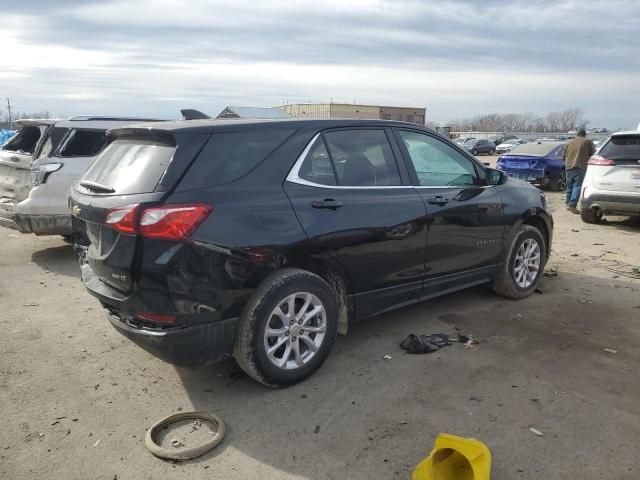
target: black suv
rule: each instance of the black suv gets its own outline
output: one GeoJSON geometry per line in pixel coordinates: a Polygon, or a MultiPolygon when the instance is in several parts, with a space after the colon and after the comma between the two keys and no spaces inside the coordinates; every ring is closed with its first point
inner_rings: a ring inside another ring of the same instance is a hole
{"type": "Polygon", "coordinates": [[[496,145],[493,143],[485,139],[482,139],[471,142],[463,144],[465,148],[474,155],[485,154],[493,155],[496,150],[496,145]]]}
{"type": "Polygon", "coordinates": [[[317,369],[328,355],[337,333],[346,333],[348,323],[471,286],[491,283],[499,293],[519,300],[534,292],[549,254],[553,222],[542,191],[487,167],[440,134],[409,123],[369,120],[199,120],[159,123],[110,130],[105,150],[72,190],[70,199],[76,232],[89,246],[78,245],[83,283],[107,310],[110,321],[119,331],[149,351],[175,364],[200,364],[233,356],[249,375],[267,385],[281,387],[300,381],[317,369]]]}

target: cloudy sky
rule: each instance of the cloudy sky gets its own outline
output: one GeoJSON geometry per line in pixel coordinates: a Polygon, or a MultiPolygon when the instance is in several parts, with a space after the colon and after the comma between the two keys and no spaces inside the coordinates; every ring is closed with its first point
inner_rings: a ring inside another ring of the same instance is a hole
{"type": "Polygon", "coordinates": [[[26,112],[47,110],[59,114],[129,114],[177,117],[179,108],[193,107],[215,115],[226,105],[273,106],[286,102],[327,101],[428,107],[427,120],[442,121],[493,112],[533,111],[539,114],[571,107],[583,107],[592,126],[635,127],[640,120],[638,89],[640,82],[640,2],[619,0],[537,1],[468,0],[464,1],[376,0],[230,0],[2,0],[0,7],[0,95],[10,97],[16,110],[26,112]]]}

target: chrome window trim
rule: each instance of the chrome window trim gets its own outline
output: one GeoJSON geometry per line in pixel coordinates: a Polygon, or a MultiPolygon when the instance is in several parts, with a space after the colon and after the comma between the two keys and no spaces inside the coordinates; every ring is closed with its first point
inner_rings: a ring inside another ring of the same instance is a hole
{"type": "Polygon", "coordinates": [[[469,188],[474,186],[436,186],[416,185],[380,186],[355,186],[333,185],[328,185],[320,184],[304,179],[299,176],[300,169],[309,152],[313,147],[315,143],[323,132],[318,132],[311,140],[299,156],[284,181],[306,186],[319,188],[330,189],[351,190],[356,189],[360,190],[367,189],[456,189],[469,188]]]}
{"type": "Polygon", "coordinates": [[[323,132],[320,132],[315,135],[302,152],[294,164],[285,180],[292,183],[319,188],[349,190],[358,189],[408,189],[415,188],[411,185],[385,186],[356,186],[334,185],[327,185],[315,183],[302,178],[299,175],[300,169],[309,152],[323,132]]]}

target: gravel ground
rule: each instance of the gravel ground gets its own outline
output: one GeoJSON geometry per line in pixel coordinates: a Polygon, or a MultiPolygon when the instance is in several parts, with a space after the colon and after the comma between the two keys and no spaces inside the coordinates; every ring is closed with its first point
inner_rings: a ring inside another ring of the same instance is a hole
{"type": "Polygon", "coordinates": [[[0,351],[0,403],[4,424],[0,434],[0,479],[254,479],[333,479],[410,478],[411,469],[426,455],[439,431],[482,439],[493,453],[492,479],[638,479],[637,445],[640,434],[640,384],[637,373],[640,357],[640,280],[634,278],[633,266],[640,266],[639,224],[616,218],[596,227],[563,210],[560,193],[550,193],[556,224],[554,249],[550,265],[559,275],[543,279],[542,293],[520,302],[500,298],[484,287],[473,289],[385,315],[354,326],[348,335],[339,338],[325,366],[307,382],[285,390],[268,390],[245,376],[231,360],[207,369],[181,370],[154,358],[119,335],[106,320],[97,302],[83,290],[73,250],[58,238],[38,238],[0,229],[0,351]],[[216,450],[198,459],[181,463],[158,460],[143,447],[144,431],[159,418],[179,410],[209,410],[222,416],[228,424],[227,437],[216,450]],[[454,333],[454,325],[477,337],[481,343],[471,350],[457,344],[430,355],[406,355],[397,345],[409,333],[454,333]],[[528,429],[533,426],[545,435],[537,436],[528,429]]]}

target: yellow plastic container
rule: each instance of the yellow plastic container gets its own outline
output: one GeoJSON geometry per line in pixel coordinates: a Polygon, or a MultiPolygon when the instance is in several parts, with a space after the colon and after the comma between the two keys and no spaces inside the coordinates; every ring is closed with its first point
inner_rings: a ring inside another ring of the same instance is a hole
{"type": "Polygon", "coordinates": [[[487,446],[478,440],[446,434],[440,434],[436,439],[434,447],[429,456],[420,463],[415,469],[412,476],[412,480],[490,480],[491,454],[487,446]]]}

